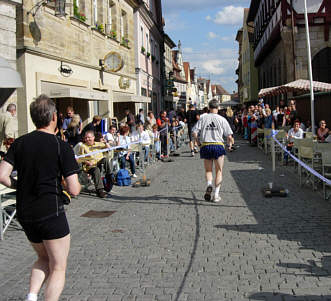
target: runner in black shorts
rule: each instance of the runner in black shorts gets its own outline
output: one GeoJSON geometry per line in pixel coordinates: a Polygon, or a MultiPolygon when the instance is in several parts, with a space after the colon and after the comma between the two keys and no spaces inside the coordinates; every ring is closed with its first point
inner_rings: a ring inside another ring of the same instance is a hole
{"type": "Polygon", "coordinates": [[[38,257],[32,268],[29,293],[26,299],[28,301],[36,301],[39,292],[43,284],[47,281],[45,289],[45,300],[58,300],[64,287],[66,265],[70,242],[70,232],[64,209],[61,182],[63,176],[65,180],[67,191],[73,195],[78,195],[80,191],[80,186],[77,175],[79,169],[71,147],[56,136],[55,132],[57,124],[57,114],[54,102],[45,95],[40,95],[30,106],[30,112],[32,120],[36,126],[37,130],[20,137],[12,144],[0,165],[0,182],[8,187],[17,188],[17,217],[38,257]],[[10,176],[13,169],[17,170],[17,181],[10,176]]]}
{"type": "Polygon", "coordinates": [[[188,134],[190,143],[190,148],[192,157],[193,157],[195,152],[198,152],[197,146],[195,141],[192,135],[192,131],[199,118],[199,116],[192,103],[189,106],[189,109],[186,114],[188,130],[188,134]]]}

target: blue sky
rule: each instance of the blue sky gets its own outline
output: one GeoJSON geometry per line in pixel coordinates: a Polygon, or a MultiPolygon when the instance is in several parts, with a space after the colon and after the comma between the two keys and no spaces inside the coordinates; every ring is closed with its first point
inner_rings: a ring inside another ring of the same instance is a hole
{"type": "Polygon", "coordinates": [[[243,8],[250,5],[250,0],[162,0],[163,13],[166,24],[165,31],[172,39],[177,44],[181,39],[183,54],[183,59],[190,62],[192,68],[196,67],[198,76],[210,78],[214,84],[220,84],[229,92],[237,90],[235,69],[238,67],[238,44],[235,40],[236,34],[243,22],[243,8]]]}

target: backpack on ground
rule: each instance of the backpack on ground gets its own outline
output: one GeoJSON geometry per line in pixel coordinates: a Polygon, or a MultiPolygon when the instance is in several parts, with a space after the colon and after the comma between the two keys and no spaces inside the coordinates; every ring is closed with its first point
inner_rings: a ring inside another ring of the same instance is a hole
{"type": "Polygon", "coordinates": [[[115,176],[112,172],[111,174],[106,174],[104,178],[103,179],[104,190],[107,192],[110,192],[112,190],[114,183],[115,185],[116,178],[115,180],[115,176]]]}
{"type": "Polygon", "coordinates": [[[131,184],[131,178],[129,174],[128,170],[124,169],[120,169],[117,174],[117,185],[120,186],[130,186],[131,184]]]}

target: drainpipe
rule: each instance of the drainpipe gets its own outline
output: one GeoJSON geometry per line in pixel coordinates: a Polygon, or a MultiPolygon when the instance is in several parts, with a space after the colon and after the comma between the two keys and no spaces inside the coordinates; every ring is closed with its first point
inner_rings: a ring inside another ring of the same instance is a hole
{"type": "Polygon", "coordinates": [[[296,60],[296,56],[295,49],[296,45],[295,40],[295,36],[294,19],[294,13],[293,4],[293,0],[291,0],[291,4],[290,2],[291,8],[291,16],[292,34],[292,43],[293,49],[292,47],[293,53],[293,58],[294,76],[294,80],[297,80],[296,60]]]}

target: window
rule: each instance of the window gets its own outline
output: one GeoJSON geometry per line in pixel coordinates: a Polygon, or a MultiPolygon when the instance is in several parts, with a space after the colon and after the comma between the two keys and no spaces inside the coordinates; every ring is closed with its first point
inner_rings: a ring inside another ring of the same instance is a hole
{"type": "Polygon", "coordinates": [[[97,21],[98,21],[97,17],[98,11],[97,0],[93,0],[93,24],[96,25],[97,25],[97,21]]]}
{"type": "Polygon", "coordinates": [[[154,45],[153,38],[150,39],[151,54],[153,57],[154,55],[154,45]]]}
{"type": "Polygon", "coordinates": [[[127,13],[124,11],[122,11],[121,16],[120,22],[121,34],[121,39],[129,37],[128,36],[128,28],[127,13]]]}
{"type": "Polygon", "coordinates": [[[146,96],[147,98],[147,89],[145,88],[141,88],[141,96],[146,96]]]}
{"type": "Polygon", "coordinates": [[[149,52],[149,37],[147,32],[146,35],[146,52],[149,52]]]}
{"type": "Polygon", "coordinates": [[[143,47],[144,43],[144,31],[142,26],[141,28],[141,44],[143,47]]]}

